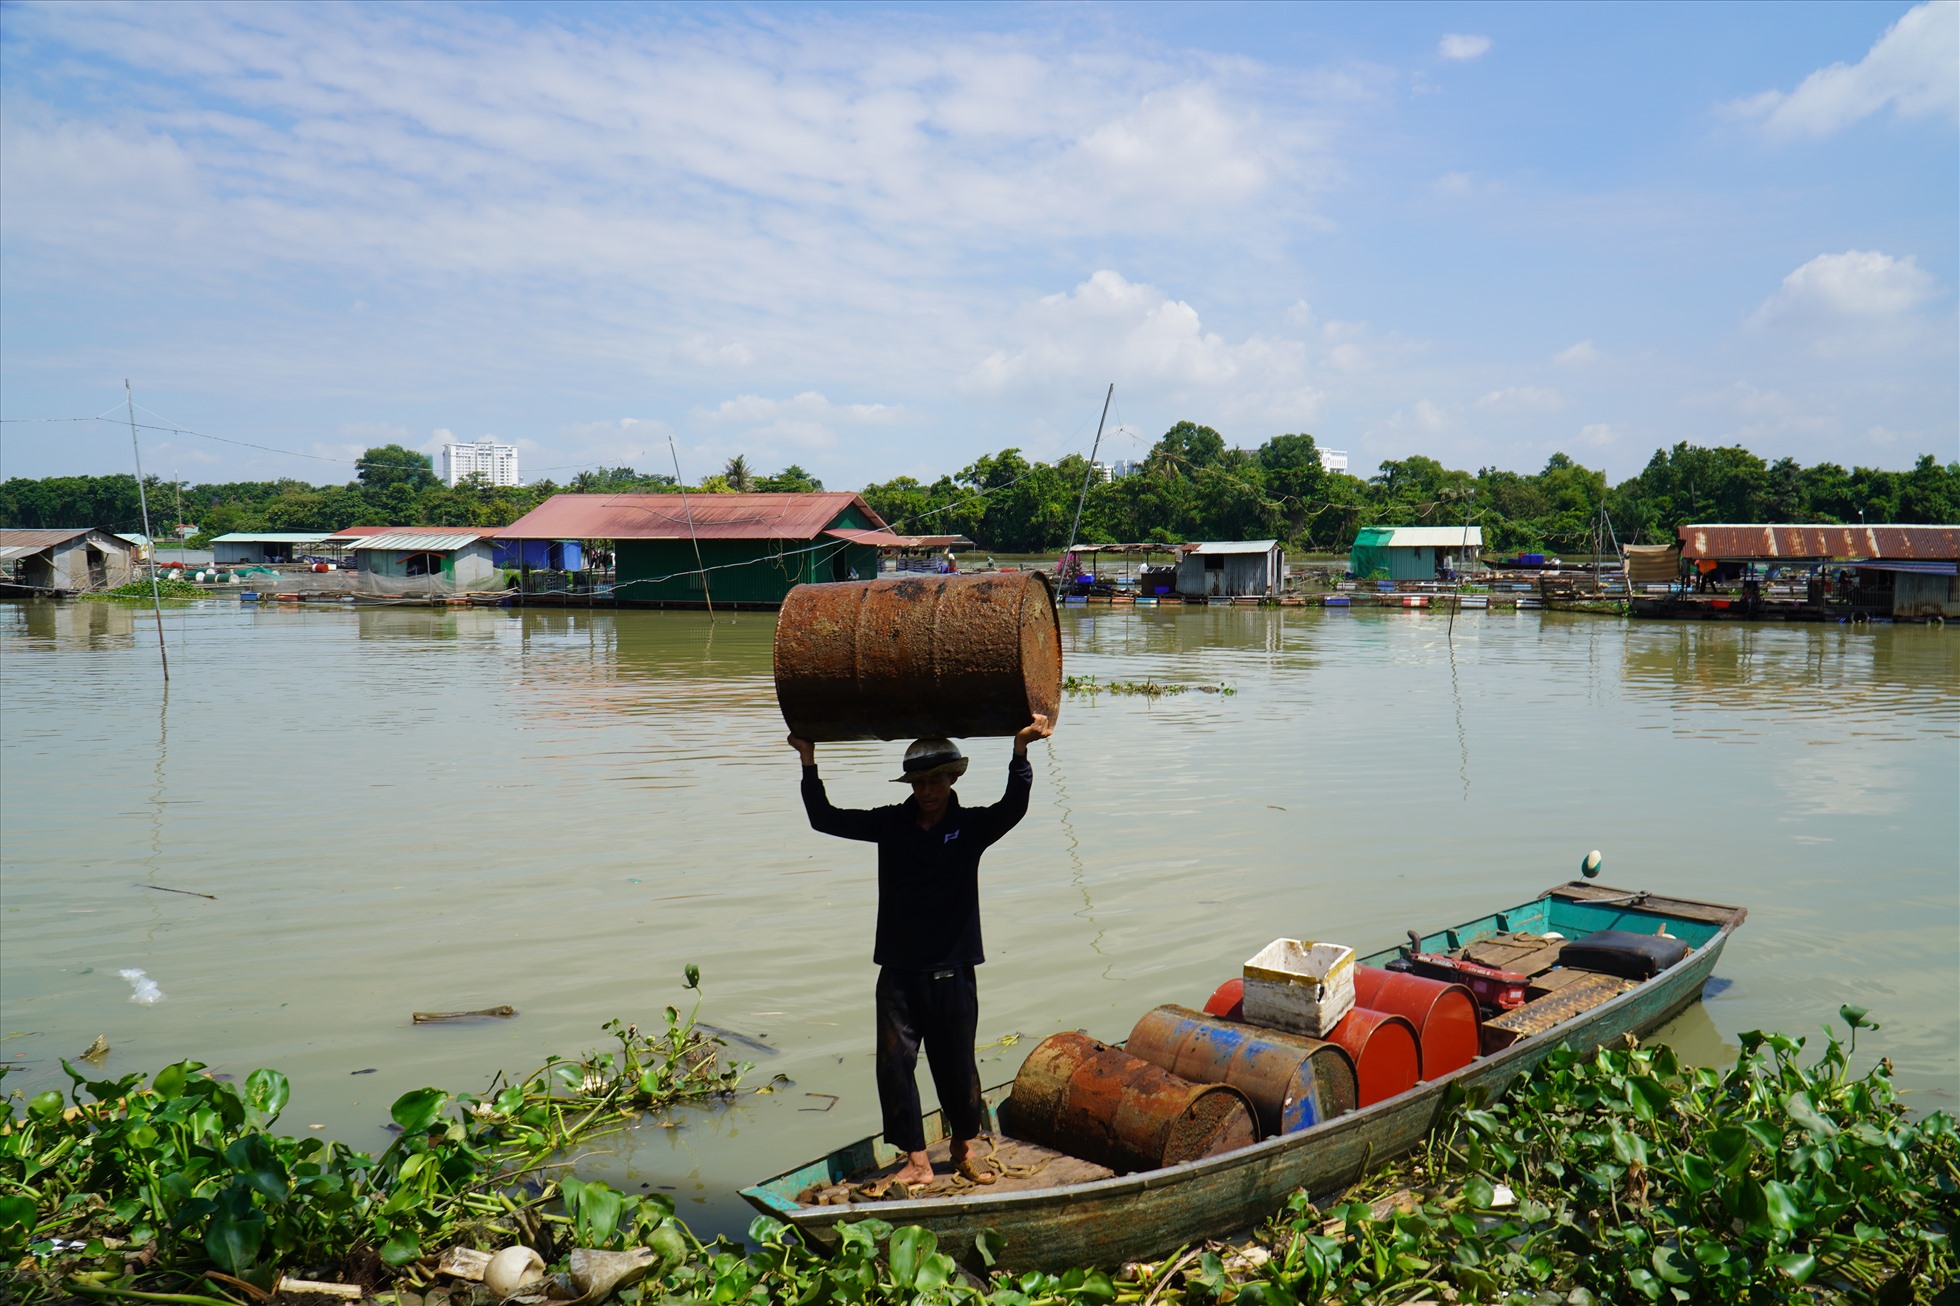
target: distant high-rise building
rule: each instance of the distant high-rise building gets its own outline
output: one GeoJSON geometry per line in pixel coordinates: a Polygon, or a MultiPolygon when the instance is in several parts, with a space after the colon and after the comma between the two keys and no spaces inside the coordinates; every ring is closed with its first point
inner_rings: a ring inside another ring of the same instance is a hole
{"type": "Polygon", "coordinates": [[[1349,468],[1349,451],[1321,448],[1317,450],[1324,472],[1347,472],[1349,468]]]}
{"type": "Polygon", "coordinates": [[[451,443],[443,446],[444,476],[446,484],[453,486],[471,474],[481,473],[492,486],[516,486],[520,483],[518,477],[518,452],[515,446],[497,443],[488,437],[472,443],[451,443]]]}

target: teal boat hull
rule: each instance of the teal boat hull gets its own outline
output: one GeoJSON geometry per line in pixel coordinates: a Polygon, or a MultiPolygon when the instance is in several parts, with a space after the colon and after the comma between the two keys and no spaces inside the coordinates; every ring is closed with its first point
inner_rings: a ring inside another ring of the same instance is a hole
{"type": "MultiPolygon", "coordinates": [[[[824,1248],[836,1244],[838,1225],[871,1216],[898,1226],[916,1225],[934,1232],[941,1250],[973,1266],[975,1241],[983,1232],[998,1233],[1006,1244],[994,1267],[1010,1272],[1090,1266],[1109,1268],[1170,1255],[1182,1247],[1236,1233],[1275,1213],[1298,1190],[1320,1199],[1345,1189],[1381,1163],[1419,1146],[1429,1137],[1457,1090],[1497,1095],[1562,1044],[1582,1052],[1653,1031],[1699,999],[1730,935],[1747,918],[1745,909],[1572,882],[1523,905],[1420,938],[1423,950],[1440,952],[1503,932],[1557,930],[1570,938],[1608,928],[1653,934],[1661,926],[1692,945],[1683,961],[1594,1009],[1381,1102],[1226,1154],[1167,1168],[1079,1184],[1013,1192],[806,1206],[796,1198],[813,1187],[837,1184],[897,1159],[898,1151],[874,1135],[741,1191],[750,1204],[796,1228],[807,1241],[824,1248]]],[[[1358,959],[1378,967],[1397,956],[1397,947],[1358,959]]],[[[1004,1099],[1012,1085],[1000,1085],[986,1094],[990,1110],[1004,1099]]],[[[937,1112],[925,1121],[929,1140],[944,1135],[937,1112]]]]}

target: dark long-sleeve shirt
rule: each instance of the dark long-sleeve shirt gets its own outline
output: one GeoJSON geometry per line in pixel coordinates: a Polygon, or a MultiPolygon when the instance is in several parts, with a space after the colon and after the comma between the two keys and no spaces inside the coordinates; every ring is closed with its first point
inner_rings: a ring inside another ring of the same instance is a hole
{"type": "Polygon", "coordinates": [[[874,959],[877,964],[919,971],[983,963],[977,872],[981,853],[1019,823],[1028,809],[1033,769],[1024,755],[1011,758],[1006,789],[999,803],[968,809],[951,793],[945,813],[929,831],[917,826],[915,800],[869,810],[836,808],[830,803],[815,765],[803,767],[801,791],[812,827],[822,833],[876,843],[879,893],[874,959]]]}

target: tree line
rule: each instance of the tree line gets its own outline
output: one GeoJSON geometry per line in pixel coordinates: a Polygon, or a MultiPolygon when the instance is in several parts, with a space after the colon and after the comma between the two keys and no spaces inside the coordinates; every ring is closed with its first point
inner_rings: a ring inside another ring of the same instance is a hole
{"type": "MultiPolygon", "coordinates": [[[[866,502],[901,534],[963,534],[993,552],[1041,552],[1081,544],[1278,537],[1294,550],[1345,552],[1362,526],[1475,524],[1489,550],[1581,553],[1590,549],[1602,508],[1619,542],[1667,542],[1687,522],[1960,522],[1960,463],[1922,455],[1908,471],[1765,460],[1739,446],[1706,448],[1684,442],[1657,451],[1639,474],[1610,487],[1604,474],[1557,452],[1538,472],[1451,469],[1423,455],[1383,462],[1371,477],[1326,471],[1311,434],[1278,434],[1252,450],[1230,448],[1215,429],[1184,420],[1167,430],[1132,474],[1107,480],[1078,454],[1045,464],[1008,448],[927,483],[906,475],[862,488],[866,502]]],[[[561,485],[548,480],[522,487],[494,487],[478,476],[448,487],[434,475],[432,459],[398,444],[367,449],[346,485],[323,486],[297,480],[179,485],[148,478],[151,519],[162,537],[177,520],[197,525],[193,544],[233,531],[330,531],[353,525],[504,526],[556,493],[659,493],[680,489],[674,477],[621,466],[583,471],[561,485]]],[[[127,476],[13,478],[0,484],[0,525],[13,527],[97,526],[122,532],[142,529],[136,481],[127,476]]],[[[797,465],[760,475],[739,455],[688,492],[816,492],[825,487],[797,465]]]]}

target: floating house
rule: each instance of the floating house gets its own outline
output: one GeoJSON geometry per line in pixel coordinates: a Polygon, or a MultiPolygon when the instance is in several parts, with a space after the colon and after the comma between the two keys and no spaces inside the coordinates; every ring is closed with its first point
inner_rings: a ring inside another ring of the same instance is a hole
{"type": "Polygon", "coordinates": [[[503,568],[548,571],[579,571],[586,566],[584,550],[579,540],[511,539],[494,539],[496,565],[503,568]]]}
{"type": "Polygon", "coordinates": [[[1392,581],[1441,579],[1448,572],[1460,572],[1475,560],[1483,544],[1480,527],[1444,526],[1372,526],[1361,528],[1351,549],[1349,570],[1356,579],[1385,578],[1392,581]]]}
{"type": "Polygon", "coordinates": [[[1810,602],[1819,607],[1835,601],[1860,614],[1911,619],[1960,618],[1960,524],[1914,525],[1862,524],[1691,524],[1678,527],[1681,559],[1699,568],[1731,564],[1808,573],[1810,602]]]}
{"type": "Polygon", "coordinates": [[[709,605],[775,607],[796,584],[872,578],[877,572],[880,549],[917,548],[917,538],[895,535],[860,496],[850,492],[733,494],[558,494],[495,535],[499,541],[610,541],[614,558],[613,602],[624,605],[695,607],[709,605]]]}
{"type": "Polygon", "coordinates": [[[1239,597],[1278,597],[1285,577],[1283,550],[1275,539],[1251,541],[1201,542],[1187,545],[1178,565],[1175,584],[1177,593],[1184,598],[1239,597]]]}
{"type": "Polygon", "coordinates": [[[436,578],[450,588],[466,588],[497,577],[498,569],[494,561],[494,528],[415,528],[388,530],[355,538],[349,547],[359,569],[384,589],[390,579],[436,578]]]}
{"type": "Polygon", "coordinates": [[[132,546],[115,534],[91,528],[14,529],[0,529],[0,577],[25,591],[79,592],[112,588],[128,583],[133,577],[132,546]]]}
{"type": "Polygon", "coordinates": [[[328,537],[327,532],[233,532],[215,537],[211,543],[214,563],[218,566],[290,563],[302,555],[315,552],[328,537]]]}

